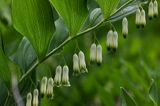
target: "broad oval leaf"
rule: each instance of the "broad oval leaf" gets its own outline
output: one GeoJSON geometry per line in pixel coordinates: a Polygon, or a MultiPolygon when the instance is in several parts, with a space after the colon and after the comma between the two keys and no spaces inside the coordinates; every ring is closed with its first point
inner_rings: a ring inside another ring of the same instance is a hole
{"type": "Polygon", "coordinates": [[[123,87],[120,87],[121,91],[121,106],[137,106],[136,102],[135,101],[128,93],[123,87]]]}
{"type": "Polygon", "coordinates": [[[99,5],[102,11],[103,17],[106,19],[116,10],[118,5],[120,1],[121,0],[97,0],[97,2],[99,5]]]}
{"type": "Polygon", "coordinates": [[[88,12],[86,4],[87,4],[86,2],[88,1],[84,0],[50,0],[51,3],[56,10],[60,16],[62,18],[63,18],[64,21],[69,30],[69,35],[73,36],[77,34],[80,30],[83,24],[87,17],[88,12]]]}
{"type": "Polygon", "coordinates": [[[16,30],[20,32],[23,35],[27,37],[33,46],[39,58],[40,59],[44,58],[45,54],[46,55],[49,45],[51,39],[55,29],[53,16],[52,9],[48,0],[12,0],[12,12],[13,24],[16,30]]]}
{"type": "Polygon", "coordinates": [[[149,93],[149,97],[152,102],[153,102],[154,106],[158,106],[157,102],[158,104],[158,90],[154,80],[152,78],[151,88],[150,86],[149,93]]]}

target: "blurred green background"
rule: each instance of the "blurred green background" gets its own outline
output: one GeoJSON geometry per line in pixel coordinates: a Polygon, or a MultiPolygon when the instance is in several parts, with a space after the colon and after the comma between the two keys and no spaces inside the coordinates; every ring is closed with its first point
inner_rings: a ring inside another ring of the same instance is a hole
{"type": "MultiPolygon", "coordinates": [[[[95,64],[90,64],[89,59],[89,51],[90,47],[93,42],[93,33],[89,33],[77,39],[79,45],[79,49],[85,53],[87,63],[88,73],[77,76],[72,76],[72,57],[74,53],[79,51],[74,49],[75,41],[71,42],[64,47],[62,51],[54,55],[38,67],[37,75],[37,79],[40,81],[42,77],[46,75],[49,77],[51,76],[54,77],[54,73],[56,66],[60,64],[62,65],[67,64],[70,68],[70,79],[71,87],[67,88],[66,87],[54,88],[54,99],[51,101],[47,100],[46,98],[42,99],[42,104],[45,106],[49,105],[56,106],[120,106],[120,87],[124,87],[133,97],[139,106],[153,106],[148,94],[151,83],[151,79],[154,79],[159,91],[160,89],[160,30],[159,32],[160,24],[160,18],[155,18],[149,22],[147,17],[147,26],[143,29],[136,29],[135,22],[135,14],[131,14],[133,15],[128,16],[129,26],[129,34],[127,39],[123,39],[121,32],[121,20],[113,23],[116,29],[119,34],[119,45],[118,49],[116,53],[110,53],[106,48],[106,35],[109,30],[107,26],[103,26],[96,30],[96,36],[103,48],[103,63],[100,67],[95,64]]],[[[6,51],[8,56],[12,59],[11,54],[14,54],[18,47],[14,47],[22,40],[22,36],[9,25],[12,24],[10,14],[10,9],[9,5],[11,0],[0,0],[0,10],[1,16],[0,29],[4,34],[4,39],[6,51]],[[2,16],[5,16],[4,20],[2,16]],[[10,21],[6,21],[5,18],[8,20],[10,21]]],[[[160,104],[160,100],[158,100],[158,104],[160,104]]],[[[147,5],[145,8],[147,12],[147,5]]],[[[160,95],[160,92],[157,93],[160,95]]]]}

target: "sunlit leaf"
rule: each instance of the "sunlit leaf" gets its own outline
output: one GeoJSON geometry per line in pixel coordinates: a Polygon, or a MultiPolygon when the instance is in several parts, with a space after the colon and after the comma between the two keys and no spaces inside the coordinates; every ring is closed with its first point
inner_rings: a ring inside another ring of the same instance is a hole
{"type": "Polygon", "coordinates": [[[122,87],[120,88],[121,90],[121,106],[137,106],[136,102],[135,101],[131,95],[122,87]]]}
{"type": "Polygon", "coordinates": [[[37,55],[38,55],[39,59],[41,59],[46,55],[50,41],[54,32],[54,20],[52,12],[52,9],[48,0],[13,0],[12,3],[12,10],[13,24],[16,30],[20,32],[23,35],[27,37],[33,46],[36,51],[37,55]]]}
{"type": "Polygon", "coordinates": [[[150,86],[149,93],[149,97],[152,102],[153,102],[154,106],[158,106],[157,102],[158,104],[158,90],[154,80],[152,78],[151,88],[150,86]]]}
{"type": "Polygon", "coordinates": [[[102,11],[103,16],[105,19],[109,17],[117,8],[118,4],[119,4],[120,0],[97,0],[98,3],[102,11]]]}
{"type": "Polygon", "coordinates": [[[64,21],[69,30],[69,34],[72,36],[76,35],[79,31],[81,28],[83,24],[86,19],[88,13],[86,4],[86,0],[50,0],[51,3],[54,7],[60,16],[62,18],[63,18],[64,21]]]}

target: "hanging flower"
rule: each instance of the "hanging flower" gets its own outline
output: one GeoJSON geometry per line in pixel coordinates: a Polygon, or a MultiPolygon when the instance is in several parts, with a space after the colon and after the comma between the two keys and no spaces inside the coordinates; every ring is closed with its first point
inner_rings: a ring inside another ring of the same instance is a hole
{"type": "Polygon", "coordinates": [[[153,4],[152,0],[151,0],[149,4],[148,10],[148,14],[150,21],[153,17],[153,4]]]}
{"type": "Polygon", "coordinates": [[[47,88],[46,92],[47,96],[47,97],[52,98],[53,98],[53,90],[54,82],[52,77],[48,79],[47,88]]]}
{"type": "Polygon", "coordinates": [[[62,72],[62,68],[59,64],[59,66],[57,66],[54,79],[54,85],[58,87],[62,86],[61,85],[61,76],[62,72]]]}
{"type": "Polygon", "coordinates": [[[106,41],[107,47],[107,48],[110,52],[111,48],[111,47],[113,43],[112,44],[113,31],[111,29],[107,34],[107,41],[106,39],[107,43],[106,41]]]}
{"type": "Polygon", "coordinates": [[[141,19],[140,23],[142,28],[144,28],[144,27],[146,24],[146,18],[144,9],[142,9],[141,12],[141,19]]]}
{"type": "Polygon", "coordinates": [[[126,38],[128,34],[128,21],[126,17],[124,19],[123,17],[122,24],[122,33],[124,38],[126,38]]]}
{"type": "Polygon", "coordinates": [[[42,98],[46,93],[47,81],[47,77],[43,77],[41,81],[41,85],[40,90],[42,98]]]}
{"type": "Polygon", "coordinates": [[[96,53],[97,51],[96,50],[97,48],[95,43],[93,43],[90,48],[90,61],[92,62],[96,62],[96,53]]]}
{"type": "Polygon", "coordinates": [[[31,104],[32,100],[32,94],[29,92],[27,95],[26,106],[32,106],[32,102],[31,104]]]}
{"type": "Polygon", "coordinates": [[[141,12],[139,8],[138,8],[136,12],[136,20],[135,18],[136,27],[139,28],[140,27],[141,17],[141,12]]]}
{"type": "Polygon", "coordinates": [[[33,106],[38,106],[39,102],[38,101],[38,96],[39,94],[38,89],[34,89],[33,94],[33,106]]]}
{"type": "Polygon", "coordinates": [[[74,70],[73,75],[79,75],[80,73],[79,60],[79,58],[77,54],[74,54],[73,57],[73,72],[74,70]]]}
{"type": "Polygon", "coordinates": [[[79,53],[79,64],[81,72],[82,73],[88,72],[87,68],[86,67],[85,56],[83,52],[81,50],[79,53]]]}
{"type": "Polygon", "coordinates": [[[96,57],[97,63],[99,66],[102,62],[102,47],[99,43],[99,45],[97,45],[97,52],[96,55],[97,53],[96,57]]]}
{"type": "Polygon", "coordinates": [[[117,51],[116,50],[118,47],[118,35],[117,31],[114,31],[113,34],[112,41],[112,45],[113,51],[117,51]]]}
{"type": "Polygon", "coordinates": [[[153,13],[154,17],[158,17],[158,5],[157,0],[155,0],[153,4],[153,13]]]}
{"type": "Polygon", "coordinates": [[[63,71],[62,78],[62,82],[63,86],[70,86],[69,77],[69,69],[67,65],[63,66],[63,71]]]}

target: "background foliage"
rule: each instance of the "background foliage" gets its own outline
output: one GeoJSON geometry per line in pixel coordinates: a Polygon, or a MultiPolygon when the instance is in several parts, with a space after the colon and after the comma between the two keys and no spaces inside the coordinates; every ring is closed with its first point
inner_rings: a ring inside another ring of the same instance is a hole
{"type": "MultiPolygon", "coordinates": [[[[16,105],[11,91],[10,82],[12,69],[16,70],[18,81],[37,60],[37,56],[41,60],[45,59],[46,52],[48,53],[53,50],[65,40],[69,35],[74,36],[78,33],[82,32],[86,29],[94,26],[101,21],[103,17],[111,19],[119,35],[119,46],[116,53],[110,53],[106,48],[106,34],[109,29],[109,24],[104,24],[95,30],[77,38],[79,48],[77,49],[72,45],[77,45],[74,39],[67,44],[53,55],[43,62],[28,76],[19,84],[19,89],[25,103],[26,94],[39,86],[39,82],[43,76],[54,77],[55,73],[55,67],[60,64],[62,65],[67,64],[70,69],[70,78],[71,88],[62,87],[58,88],[54,87],[54,99],[50,101],[47,98],[41,99],[41,104],[47,106],[55,105],[56,106],[73,106],[77,105],[84,106],[117,106],[121,105],[121,99],[123,106],[131,106],[136,104],[139,106],[152,106],[160,103],[160,99],[156,96],[160,94],[160,76],[160,57],[159,40],[160,38],[159,33],[160,17],[156,18],[151,21],[147,20],[147,26],[143,29],[136,29],[135,24],[135,14],[129,15],[134,12],[137,6],[135,4],[143,1],[137,0],[137,2],[133,2],[130,7],[127,6],[123,9],[114,15],[114,10],[124,4],[127,0],[113,0],[116,4],[111,8],[105,8],[108,4],[104,5],[102,4],[109,3],[104,0],[97,0],[98,2],[91,0],[74,0],[63,0],[64,3],[60,4],[58,0],[50,0],[52,7],[52,13],[48,0],[47,8],[51,14],[40,11],[36,9],[36,13],[32,13],[38,22],[33,24],[29,23],[33,16],[27,18],[24,16],[19,19],[15,17],[13,18],[18,19],[16,27],[19,32],[14,29],[11,15],[12,10],[11,5],[11,0],[0,0],[0,30],[2,45],[0,49],[0,91],[0,105],[11,106],[16,105]],[[86,56],[87,66],[89,73],[78,76],[72,76],[72,57],[75,52],[79,53],[79,49],[84,52],[86,56]],[[93,35],[96,35],[99,42],[103,48],[103,63],[100,67],[95,64],[90,64],[89,59],[89,50],[90,46],[93,42],[93,35]],[[126,15],[128,15],[129,27],[129,35],[127,39],[123,39],[121,32],[121,18],[126,15]],[[33,33],[30,33],[30,29],[33,30],[36,26],[37,30],[33,33]],[[100,9],[94,9],[100,6],[104,11],[101,13],[100,9]],[[69,3],[67,7],[63,6],[65,2],[69,3]],[[42,12],[43,16],[39,16],[38,12],[42,12]],[[28,26],[24,26],[25,20],[28,24],[28,26]],[[38,26],[39,26],[42,32],[36,33],[39,31],[38,26]],[[105,9],[112,9],[107,13],[105,9]],[[24,33],[23,34],[22,29],[29,32],[24,33]],[[88,13],[92,15],[87,16],[88,13]],[[18,30],[22,27],[21,31],[18,30]],[[111,13],[113,16],[110,17],[111,13]],[[38,42],[38,46],[36,42],[38,42]],[[50,46],[46,46],[50,44],[50,46]]],[[[25,9],[26,11],[26,17],[30,12],[30,10],[25,9]]],[[[12,0],[18,3],[23,0],[12,0]]],[[[145,5],[144,7],[147,12],[148,5],[145,5]]],[[[35,0],[40,3],[45,1],[41,0],[35,0]]],[[[12,15],[18,17],[18,12],[12,15]]],[[[19,4],[16,9],[22,7],[19,4]]],[[[28,1],[24,0],[21,4],[28,1]]],[[[113,4],[112,0],[108,0],[113,4]]],[[[43,4],[39,6],[43,8],[43,4]]]]}

